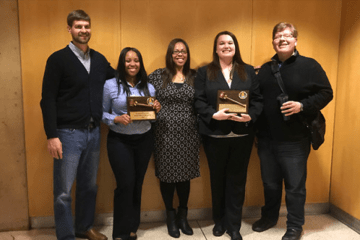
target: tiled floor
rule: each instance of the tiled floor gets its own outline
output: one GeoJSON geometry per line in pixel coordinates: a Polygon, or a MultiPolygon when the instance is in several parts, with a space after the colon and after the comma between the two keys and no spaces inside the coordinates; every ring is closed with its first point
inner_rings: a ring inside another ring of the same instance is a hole
{"type": "MultiPolygon", "coordinates": [[[[346,226],[329,215],[316,215],[311,216],[306,216],[306,223],[304,227],[304,235],[302,236],[302,240],[360,240],[360,235],[356,232],[346,226]]],[[[286,217],[281,217],[277,225],[273,228],[262,233],[253,232],[251,229],[251,224],[257,219],[244,219],[242,224],[241,233],[244,240],[281,240],[281,238],[285,232],[286,221],[286,217]]],[[[56,240],[54,229],[35,229],[37,230],[24,231],[0,232],[0,240],[56,240]]],[[[168,235],[165,223],[142,223],[137,233],[139,240],[170,240],[174,239],[168,235]]],[[[228,240],[231,238],[226,234],[221,237],[214,237],[212,234],[213,223],[210,221],[191,221],[190,224],[193,228],[195,235],[187,236],[182,233],[180,239],[203,240],[228,240]]],[[[107,235],[110,240],[111,240],[112,226],[97,227],[98,230],[107,235]]]]}

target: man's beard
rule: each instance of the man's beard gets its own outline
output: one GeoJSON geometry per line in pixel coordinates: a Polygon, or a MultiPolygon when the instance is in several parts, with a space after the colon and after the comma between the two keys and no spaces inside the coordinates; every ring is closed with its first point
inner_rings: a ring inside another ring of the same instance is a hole
{"type": "Polygon", "coordinates": [[[91,35],[89,34],[82,34],[77,36],[75,36],[77,37],[73,36],[73,41],[80,44],[87,44],[89,41],[91,37],[91,35]],[[83,40],[82,37],[83,36],[87,36],[87,38],[83,40]]]}

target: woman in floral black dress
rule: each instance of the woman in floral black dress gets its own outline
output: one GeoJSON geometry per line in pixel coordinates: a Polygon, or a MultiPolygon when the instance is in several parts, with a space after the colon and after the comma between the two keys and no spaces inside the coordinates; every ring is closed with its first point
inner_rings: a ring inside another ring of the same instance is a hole
{"type": "Polygon", "coordinates": [[[194,101],[194,85],[195,71],[190,68],[190,54],[188,46],[184,40],[180,39],[173,39],[168,46],[166,57],[166,68],[156,70],[149,75],[149,82],[153,84],[156,90],[156,96],[162,107],[157,116],[157,120],[155,124],[155,152],[154,152],[156,175],[160,181],[160,189],[166,207],[168,232],[170,236],[177,238],[181,235],[179,229],[185,234],[192,236],[193,232],[187,221],[187,206],[190,190],[190,180],[200,176],[199,165],[199,148],[200,144],[199,135],[197,129],[197,118],[195,114],[193,105],[194,101]],[[179,206],[177,214],[173,206],[173,200],[175,189],[179,198],[179,206]]]}

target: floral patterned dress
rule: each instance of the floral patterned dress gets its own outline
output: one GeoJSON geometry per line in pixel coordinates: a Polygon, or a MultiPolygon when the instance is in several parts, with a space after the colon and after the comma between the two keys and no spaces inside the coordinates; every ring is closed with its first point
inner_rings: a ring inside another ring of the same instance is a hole
{"type": "Polygon", "coordinates": [[[156,97],[162,107],[158,114],[155,124],[155,150],[154,154],[155,164],[155,172],[157,177],[163,182],[171,183],[187,181],[200,176],[199,163],[199,155],[200,139],[197,127],[197,118],[193,107],[195,91],[193,87],[184,82],[182,86],[178,88],[173,82],[169,84],[163,89],[162,73],[165,69],[158,69],[149,75],[149,82],[153,84],[156,90],[156,97]]]}

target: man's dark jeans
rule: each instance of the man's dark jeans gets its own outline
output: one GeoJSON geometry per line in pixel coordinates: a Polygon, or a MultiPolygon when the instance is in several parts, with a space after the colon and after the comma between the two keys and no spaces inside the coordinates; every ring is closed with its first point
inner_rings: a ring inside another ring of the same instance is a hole
{"type": "Polygon", "coordinates": [[[305,186],[307,174],[307,161],[310,151],[310,142],[307,138],[297,142],[277,142],[267,138],[259,138],[258,143],[258,154],[260,158],[261,166],[261,171],[264,188],[265,201],[265,205],[262,209],[262,216],[272,221],[277,222],[279,215],[279,211],[281,204],[283,180],[285,185],[286,198],[286,205],[288,213],[287,218],[287,228],[293,228],[301,230],[304,223],[304,208],[306,197],[306,188],[305,186]]]}

